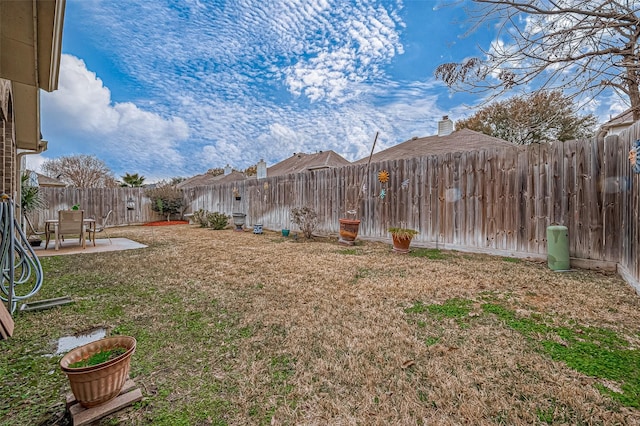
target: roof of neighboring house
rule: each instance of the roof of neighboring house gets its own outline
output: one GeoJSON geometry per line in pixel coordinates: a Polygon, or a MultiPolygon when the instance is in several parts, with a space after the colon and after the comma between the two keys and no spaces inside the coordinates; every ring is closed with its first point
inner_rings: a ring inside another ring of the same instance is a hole
{"type": "Polygon", "coordinates": [[[186,188],[190,188],[200,186],[204,186],[235,181],[247,179],[243,173],[234,170],[230,174],[226,175],[217,175],[215,176],[209,173],[200,174],[184,180],[176,185],[176,187],[182,189],[186,188]]]}
{"type": "Polygon", "coordinates": [[[35,174],[38,182],[38,187],[66,187],[67,185],[63,182],[57,179],[32,171],[27,172],[35,174]]]}
{"type": "MultiPolygon", "coordinates": [[[[351,163],[333,151],[329,151],[323,151],[313,154],[295,153],[290,157],[268,168],[267,169],[267,177],[279,176],[282,175],[320,169],[342,167],[351,163]]],[[[244,173],[233,170],[230,174],[214,176],[208,173],[197,175],[180,182],[177,187],[182,189],[200,186],[204,186],[256,178],[256,176],[246,176],[244,173]]]]}
{"type": "Polygon", "coordinates": [[[606,129],[619,126],[625,126],[625,125],[629,126],[634,123],[633,116],[633,109],[627,109],[627,110],[613,117],[608,121],[601,126],[601,128],[606,129]]]}
{"type": "Polygon", "coordinates": [[[268,168],[267,169],[267,177],[269,177],[320,169],[342,167],[350,164],[350,162],[338,154],[331,150],[311,154],[299,153],[295,153],[290,157],[268,168]]]}
{"type": "MultiPolygon", "coordinates": [[[[462,129],[445,136],[431,136],[419,138],[414,138],[374,154],[371,159],[372,162],[410,158],[456,152],[472,151],[495,147],[512,147],[515,145],[504,140],[468,129],[462,129]]],[[[356,164],[367,163],[369,156],[354,162],[356,164]]]]}

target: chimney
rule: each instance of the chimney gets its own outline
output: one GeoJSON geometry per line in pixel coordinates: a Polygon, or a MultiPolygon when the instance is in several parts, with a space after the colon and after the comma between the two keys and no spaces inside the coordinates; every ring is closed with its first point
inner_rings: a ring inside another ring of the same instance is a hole
{"type": "Polygon", "coordinates": [[[224,174],[225,176],[231,174],[232,170],[231,166],[228,164],[227,164],[224,169],[224,174]]]}
{"type": "Polygon", "coordinates": [[[263,159],[259,159],[261,160],[257,163],[257,179],[262,179],[267,177],[267,167],[266,163],[263,159]]]}
{"type": "Polygon", "coordinates": [[[442,120],[438,122],[438,136],[445,136],[450,135],[453,131],[453,121],[449,119],[448,115],[444,115],[442,120]]]}

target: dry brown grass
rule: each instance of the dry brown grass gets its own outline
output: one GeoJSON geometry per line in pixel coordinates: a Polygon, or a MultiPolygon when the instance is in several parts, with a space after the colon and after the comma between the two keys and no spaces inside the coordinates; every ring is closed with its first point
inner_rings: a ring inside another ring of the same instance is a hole
{"type": "Polygon", "coordinates": [[[72,274],[101,278],[81,295],[76,305],[32,316],[33,328],[46,323],[49,338],[102,325],[138,337],[139,343],[131,372],[146,394],[145,404],[113,416],[126,424],[338,424],[342,425],[435,424],[542,424],[545,418],[556,424],[640,424],[640,410],[621,406],[593,386],[601,380],[580,373],[540,352],[536,342],[507,327],[494,316],[482,312],[482,304],[490,299],[526,317],[542,316],[559,325],[573,324],[614,329],[638,347],[639,297],[616,274],[582,271],[555,273],[539,263],[460,253],[445,253],[445,259],[433,260],[393,254],[387,244],[365,243],[349,250],[332,240],[294,241],[272,233],[257,235],[179,226],[121,228],[111,232],[149,245],[149,249],[76,257],[59,267],[54,259],[46,266],[49,276],[67,291],[82,292],[74,286],[64,287],[62,280],[72,274]],[[419,301],[425,305],[442,304],[454,297],[471,301],[472,313],[461,319],[410,314],[404,311],[419,301]],[[83,309],[83,305],[105,309],[96,313],[83,309]],[[110,315],[111,305],[121,307],[116,315],[110,315]]]}

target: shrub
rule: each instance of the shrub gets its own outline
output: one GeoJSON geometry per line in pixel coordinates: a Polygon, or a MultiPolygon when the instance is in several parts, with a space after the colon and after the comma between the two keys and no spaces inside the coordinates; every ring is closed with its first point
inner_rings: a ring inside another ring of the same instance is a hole
{"type": "Polygon", "coordinates": [[[169,222],[171,214],[180,214],[184,205],[183,195],[180,189],[169,183],[163,183],[153,188],[145,191],[145,195],[150,198],[152,202],[151,206],[152,210],[157,212],[163,215],[167,215],[167,219],[169,222]]]}
{"type": "Polygon", "coordinates": [[[208,226],[215,230],[221,230],[226,228],[228,224],[229,217],[223,213],[217,212],[207,213],[206,215],[208,226]]]}
{"type": "Polygon", "coordinates": [[[195,223],[200,225],[200,227],[207,227],[208,225],[207,215],[208,213],[207,211],[203,209],[199,209],[193,213],[192,219],[195,223]]]}
{"type": "Polygon", "coordinates": [[[38,186],[32,186],[30,182],[30,175],[26,173],[21,176],[21,207],[24,215],[42,209],[47,208],[47,204],[46,200],[40,191],[38,186]]]}
{"type": "Polygon", "coordinates": [[[296,207],[291,210],[291,221],[298,226],[302,233],[304,234],[305,238],[310,239],[318,223],[318,216],[314,209],[310,207],[306,206],[301,208],[296,207]]]}

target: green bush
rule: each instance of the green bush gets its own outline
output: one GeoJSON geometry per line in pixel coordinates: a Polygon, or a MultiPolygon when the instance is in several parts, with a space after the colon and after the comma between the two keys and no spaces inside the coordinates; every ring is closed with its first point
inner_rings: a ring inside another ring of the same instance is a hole
{"type": "Polygon", "coordinates": [[[46,200],[40,191],[38,186],[30,186],[30,175],[26,173],[21,176],[21,206],[24,215],[39,210],[47,208],[46,200]]]}
{"type": "Polygon", "coordinates": [[[223,213],[217,212],[207,213],[206,215],[208,226],[215,230],[221,230],[226,228],[228,224],[229,217],[223,213]]]}
{"type": "Polygon", "coordinates": [[[193,213],[192,219],[194,223],[200,224],[200,227],[209,227],[215,230],[221,230],[226,228],[228,224],[229,216],[219,212],[210,212],[203,209],[199,209],[193,213]]]}
{"type": "Polygon", "coordinates": [[[193,213],[192,220],[193,222],[197,224],[201,227],[206,227],[208,226],[208,222],[207,215],[210,213],[203,209],[199,209],[193,213]]]}
{"type": "Polygon", "coordinates": [[[164,182],[155,187],[147,190],[146,189],[145,194],[152,202],[151,206],[152,210],[157,212],[162,215],[166,215],[169,222],[171,214],[181,214],[184,204],[182,191],[180,189],[169,183],[164,182]]]}

